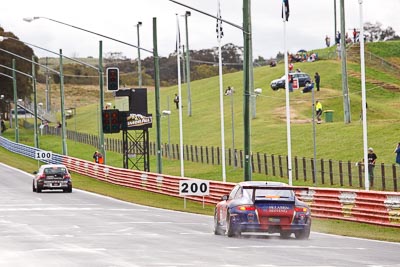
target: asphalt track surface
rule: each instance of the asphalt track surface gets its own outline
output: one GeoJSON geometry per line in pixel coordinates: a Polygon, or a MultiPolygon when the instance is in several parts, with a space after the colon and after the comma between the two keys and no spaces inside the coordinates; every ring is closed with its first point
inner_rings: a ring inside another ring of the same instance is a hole
{"type": "Polygon", "coordinates": [[[281,239],[276,235],[243,236],[239,238],[229,238],[225,236],[215,236],[212,231],[213,225],[213,217],[152,208],[129,203],[78,190],[68,193],[45,191],[41,194],[32,192],[32,175],[8,167],[0,163],[0,266],[42,266],[54,266],[58,267],[71,266],[204,266],[264,266],[268,267],[281,266],[304,266],[311,267],[322,266],[326,267],[335,266],[400,266],[400,243],[383,242],[343,237],[312,232],[309,240],[281,239]]]}

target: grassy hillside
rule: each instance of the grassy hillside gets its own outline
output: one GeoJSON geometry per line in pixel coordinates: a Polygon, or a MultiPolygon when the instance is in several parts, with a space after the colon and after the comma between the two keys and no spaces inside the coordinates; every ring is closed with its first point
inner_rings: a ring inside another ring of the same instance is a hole
{"type": "MultiPolygon", "coordinates": [[[[321,76],[321,91],[316,93],[316,98],[321,101],[325,110],[333,110],[334,122],[317,125],[317,158],[358,161],[363,155],[361,112],[361,97],[360,66],[356,63],[348,62],[348,80],[351,103],[351,115],[352,121],[349,125],[344,123],[341,77],[341,62],[337,60],[322,60],[310,63],[296,63],[295,67],[313,76],[317,70],[321,76]]],[[[399,89],[387,90],[382,86],[382,82],[400,89],[400,78],[396,75],[385,72],[375,67],[366,67],[366,82],[368,109],[368,146],[374,147],[378,157],[378,162],[394,163],[394,147],[400,140],[397,134],[399,130],[400,108],[399,89]]],[[[269,88],[270,81],[283,75],[284,71],[283,63],[274,68],[262,67],[254,68],[254,88],[262,88],[262,94],[256,98],[256,117],[251,120],[251,136],[252,152],[287,155],[285,109],[285,94],[284,90],[274,91],[269,88]]],[[[186,84],[182,84],[183,124],[184,144],[210,146],[221,146],[220,129],[219,84],[217,76],[199,81],[191,81],[192,117],[188,117],[186,84]]],[[[313,157],[312,111],[311,94],[301,94],[298,90],[290,94],[292,156],[313,157]]],[[[93,99],[90,94],[96,97],[98,90],[95,86],[90,91],[84,87],[74,88],[67,86],[65,91],[67,96],[67,107],[74,104],[68,104],[71,92],[75,92],[74,100],[77,107],[77,116],[67,121],[69,129],[96,134],[98,130],[98,104],[84,99],[93,99]]],[[[239,72],[224,75],[224,88],[232,85],[235,89],[233,101],[235,148],[243,150],[243,73],[239,72]]],[[[161,88],[160,96],[161,110],[171,109],[171,143],[179,144],[179,126],[178,113],[173,102],[173,95],[178,92],[177,86],[161,88]]],[[[225,147],[232,147],[231,97],[224,95],[225,147]]],[[[106,100],[121,109],[127,109],[127,100],[114,99],[110,93],[106,93],[106,100]]],[[[168,117],[161,117],[162,143],[168,143],[168,117]]],[[[149,113],[155,114],[154,90],[148,89],[148,103],[149,113]]],[[[388,42],[379,44],[379,50],[384,50],[387,44],[390,50],[397,51],[393,44],[400,46],[400,42],[388,42]]],[[[150,140],[155,141],[155,123],[150,131],[150,140]]],[[[105,135],[111,138],[121,138],[121,134],[105,135]]],[[[54,96],[60,95],[54,85],[54,96]]]]}

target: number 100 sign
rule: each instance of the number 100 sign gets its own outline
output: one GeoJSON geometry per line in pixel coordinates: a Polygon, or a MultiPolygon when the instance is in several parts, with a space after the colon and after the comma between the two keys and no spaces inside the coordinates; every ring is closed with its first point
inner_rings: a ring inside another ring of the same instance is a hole
{"type": "Polygon", "coordinates": [[[44,159],[48,160],[52,159],[52,153],[53,152],[49,151],[39,150],[41,151],[36,151],[35,154],[35,159],[40,160],[44,160],[44,159]]]}
{"type": "Polygon", "coordinates": [[[182,196],[187,196],[191,195],[198,196],[204,196],[209,195],[209,181],[193,180],[180,180],[179,187],[179,195],[182,196]]]}

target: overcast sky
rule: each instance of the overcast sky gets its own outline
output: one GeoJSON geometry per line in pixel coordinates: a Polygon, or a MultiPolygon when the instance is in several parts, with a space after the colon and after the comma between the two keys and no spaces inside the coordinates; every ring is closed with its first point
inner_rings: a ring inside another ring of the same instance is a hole
{"type": "MultiPolygon", "coordinates": [[[[176,14],[183,15],[187,9],[167,0],[98,0],[94,1],[76,0],[61,1],[49,0],[13,0],[1,3],[0,25],[7,31],[11,31],[22,40],[56,52],[63,48],[64,55],[84,57],[90,56],[98,57],[99,40],[103,40],[103,52],[122,52],[127,58],[137,58],[137,49],[44,19],[36,20],[30,23],[25,22],[22,18],[37,16],[47,17],[137,45],[137,33],[136,26],[139,20],[143,23],[140,29],[141,47],[152,50],[153,46],[153,17],[157,18],[159,56],[167,56],[174,51],[176,34],[176,14]]],[[[290,0],[290,16],[287,24],[288,50],[293,53],[300,49],[308,50],[325,46],[324,38],[328,34],[334,41],[334,0],[290,0]]],[[[283,51],[283,25],[281,17],[281,0],[252,0],[251,4],[253,39],[253,56],[274,57],[279,51],[283,51]]],[[[193,51],[218,46],[216,35],[216,20],[191,10],[192,15],[188,18],[189,32],[189,46],[193,51]]],[[[400,33],[400,21],[397,16],[400,9],[400,0],[363,0],[363,22],[381,22],[384,28],[391,25],[399,36],[400,33]]],[[[238,25],[242,26],[242,0],[220,0],[222,18],[238,25]]],[[[351,34],[353,28],[360,26],[359,0],[345,0],[346,29],[351,34]]],[[[179,0],[179,2],[211,14],[217,15],[217,0],[179,0]]],[[[224,35],[221,44],[232,43],[243,46],[243,35],[239,29],[223,23],[224,35]]],[[[337,28],[340,29],[339,14],[340,1],[337,0],[337,28]]],[[[34,48],[36,54],[41,57],[52,55],[34,48]]],[[[181,16],[180,23],[183,39],[185,26],[183,16],[181,16]]],[[[141,52],[141,59],[152,55],[146,52],[141,52]]]]}

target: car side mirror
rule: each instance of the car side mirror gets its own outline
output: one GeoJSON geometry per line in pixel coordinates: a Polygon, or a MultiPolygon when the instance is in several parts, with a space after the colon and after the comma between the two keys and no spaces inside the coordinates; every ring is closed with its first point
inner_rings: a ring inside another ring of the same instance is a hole
{"type": "Polygon", "coordinates": [[[34,170],[33,174],[37,174],[39,172],[35,171],[34,170]]]}
{"type": "Polygon", "coordinates": [[[221,198],[222,202],[223,201],[229,200],[228,199],[229,196],[227,195],[223,195],[221,198]]]}

